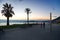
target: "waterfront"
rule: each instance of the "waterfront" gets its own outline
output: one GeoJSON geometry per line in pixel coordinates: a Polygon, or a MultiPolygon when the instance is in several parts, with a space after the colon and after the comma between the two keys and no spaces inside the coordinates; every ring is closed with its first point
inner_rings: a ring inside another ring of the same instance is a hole
{"type": "Polygon", "coordinates": [[[28,28],[19,28],[9,29],[5,29],[4,31],[6,32],[0,32],[0,40],[59,40],[60,38],[59,39],[60,35],[59,37],[60,33],[60,25],[56,24],[53,24],[52,26],[52,30],[50,30],[50,26],[49,25],[45,25],[45,28],[41,27],[41,25],[33,25],[32,27],[28,28]]]}

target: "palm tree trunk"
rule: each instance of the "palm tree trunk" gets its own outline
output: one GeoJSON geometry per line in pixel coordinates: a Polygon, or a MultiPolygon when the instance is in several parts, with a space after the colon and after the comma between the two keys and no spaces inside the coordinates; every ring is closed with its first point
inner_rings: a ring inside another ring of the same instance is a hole
{"type": "Polygon", "coordinates": [[[29,14],[27,14],[27,24],[29,24],[29,14]]]}
{"type": "Polygon", "coordinates": [[[9,17],[7,17],[7,26],[9,26],[9,17]]]}

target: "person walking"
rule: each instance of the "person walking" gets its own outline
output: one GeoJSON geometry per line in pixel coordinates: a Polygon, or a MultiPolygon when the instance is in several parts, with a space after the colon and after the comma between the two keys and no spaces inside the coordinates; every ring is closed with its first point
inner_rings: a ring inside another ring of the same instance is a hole
{"type": "Polygon", "coordinates": [[[45,22],[43,22],[43,28],[45,28],[45,22]]]}

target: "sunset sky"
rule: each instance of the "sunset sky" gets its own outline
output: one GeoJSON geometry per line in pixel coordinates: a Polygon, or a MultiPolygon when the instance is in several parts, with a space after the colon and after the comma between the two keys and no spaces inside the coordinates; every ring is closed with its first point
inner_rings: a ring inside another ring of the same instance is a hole
{"type": "Polygon", "coordinates": [[[1,12],[3,5],[3,4],[7,3],[12,5],[14,7],[13,10],[15,14],[12,18],[9,18],[13,20],[13,19],[16,20],[26,20],[27,15],[25,11],[25,8],[30,8],[32,13],[30,13],[30,20],[45,20],[49,19],[49,17],[50,11],[52,13],[53,17],[53,19],[56,18],[55,16],[59,17],[57,16],[60,16],[60,0],[0,0],[0,19],[6,19],[6,17],[4,16],[2,16],[1,12]]]}

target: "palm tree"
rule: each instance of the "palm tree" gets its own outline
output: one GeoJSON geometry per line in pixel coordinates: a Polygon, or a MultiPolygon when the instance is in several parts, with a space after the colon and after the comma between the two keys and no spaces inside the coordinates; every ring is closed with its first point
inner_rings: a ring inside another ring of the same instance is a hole
{"type": "Polygon", "coordinates": [[[13,16],[14,12],[13,10],[12,12],[13,6],[12,8],[11,4],[5,3],[7,4],[3,4],[3,10],[1,10],[3,16],[4,15],[6,18],[7,16],[7,26],[9,26],[9,18],[13,16]]]}
{"type": "Polygon", "coordinates": [[[27,13],[27,24],[29,24],[29,13],[31,13],[29,8],[26,8],[25,10],[27,13]]]}

